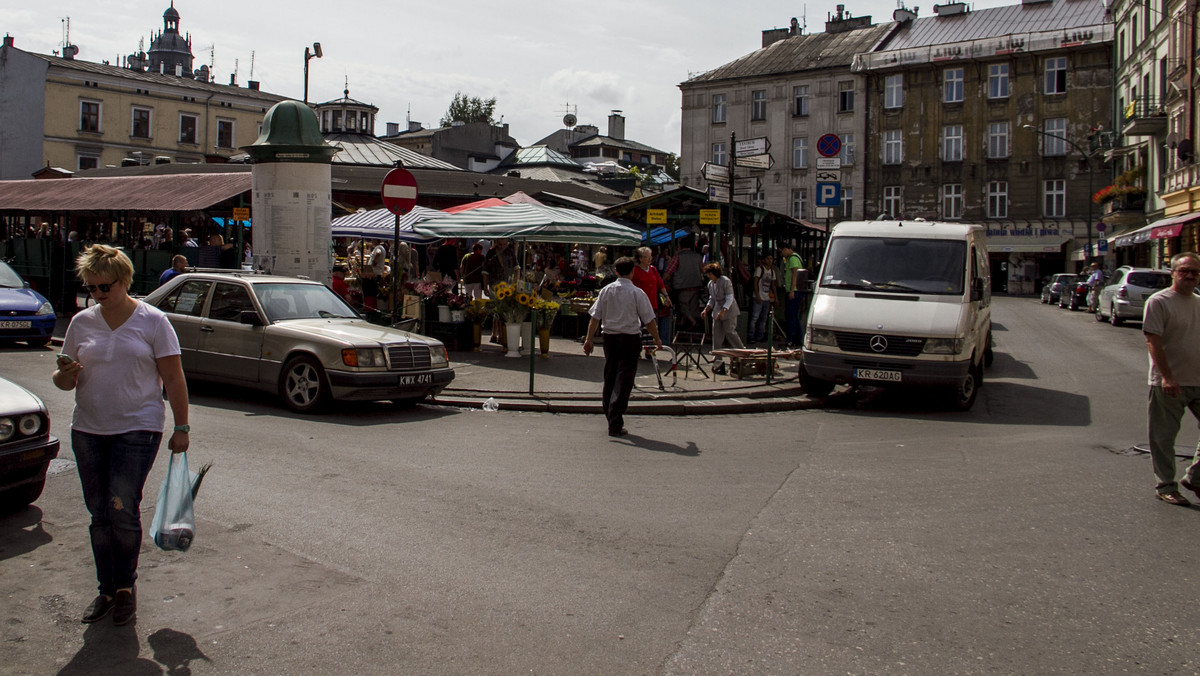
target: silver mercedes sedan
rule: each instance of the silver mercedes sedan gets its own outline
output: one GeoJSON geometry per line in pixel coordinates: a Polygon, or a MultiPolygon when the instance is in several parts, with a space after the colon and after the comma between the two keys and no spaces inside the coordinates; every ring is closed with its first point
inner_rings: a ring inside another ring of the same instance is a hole
{"type": "Polygon", "coordinates": [[[166,313],[179,338],[184,372],[190,378],[251,387],[277,393],[289,409],[305,413],[318,411],[331,400],[387,400],[406,405],[437,394],[455,378],[445,346],[439,340],[367,322],[327,286],[307,279],[233,272],[197,272],[178,275],[143,299],[166,313]]]}

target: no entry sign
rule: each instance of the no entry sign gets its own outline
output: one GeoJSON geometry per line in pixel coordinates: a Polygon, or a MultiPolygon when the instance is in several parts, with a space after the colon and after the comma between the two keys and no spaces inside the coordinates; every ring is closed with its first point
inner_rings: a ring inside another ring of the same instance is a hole
{"type": "Polygon", "coordinates": [[[417,183],[415,178],[408,170],[401,168],[394,168],[384,178],[382,188],[382,201],[387,209],[397,215],[407,214],[416,204],[417,198],[417,183]]]}

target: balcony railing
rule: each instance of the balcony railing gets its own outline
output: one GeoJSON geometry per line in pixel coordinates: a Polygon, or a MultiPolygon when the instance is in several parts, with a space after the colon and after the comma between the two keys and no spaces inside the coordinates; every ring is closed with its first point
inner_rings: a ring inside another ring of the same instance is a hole
{"type": "Polygon", "coordinates": [[[1187,164],[1176,170],[1166,174],[1164,182],[1164,193],[1171,193],[1195,187],[1200,187],[1200,165],[1194,164],[1187,164]]]}
{"type": "Polygon", "coordinates": [[[1139,97],[1128,104],[1122,114],[1122,132],[1127,135],[1136,136],[1149,136],[1165,134],[1167,126],[1166,109],[1162,102],[1153,97],[1139,97]]]}

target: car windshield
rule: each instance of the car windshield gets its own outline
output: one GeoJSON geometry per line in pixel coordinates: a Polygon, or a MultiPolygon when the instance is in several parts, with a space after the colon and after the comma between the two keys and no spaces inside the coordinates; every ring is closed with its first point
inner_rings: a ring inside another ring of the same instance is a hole
{"type": "Polygon", "coordinates": [[[965,273],[964,267],[966,242],[958,240],[846,237],[834,237],[831,243],[821,281],[822,287],[858,289],[882,292],[958,295],[963,292],[965,273]]]}
{"type": "Polygon", "coordinates": [[[1068,284],[1073,283],[1076,279],[1076,275],[1059,275],[1056,279],[1056,283],[1068,284]]]}
{"type": "Polygon", "coordinates": [[[0,288],[24,288],[24,282],[20,276],[6,263],[0,262],[0,288]]]}
{"type": "Polygon", "coordinates": [[[281,283],[253,284],[256,296],[272,322],[283,320],[321,318],[357,318],[355,311],[330,289],[324,286],[313,284],[281,283]]]}
{"type": "Polygon", "coordinates": [[[1145,288],[1156,289],[1164,289],[1172,285],[1172,279],[1170,273],[1154,272],[1133,272],[1129,274],[1126,284],[1145,288]]]}

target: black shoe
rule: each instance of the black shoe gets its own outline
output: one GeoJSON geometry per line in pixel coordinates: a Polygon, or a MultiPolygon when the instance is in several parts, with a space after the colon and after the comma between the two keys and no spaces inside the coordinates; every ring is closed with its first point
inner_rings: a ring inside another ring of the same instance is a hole
{"type": "Polygon", "coordinates": [[[612,437],[624,436],[628,434],[628,429],[621,427],[623,428],[611,429],[608,431],[608,435],[612,437]]]}
{"type": "Polygon", "coordinates": [[[726,369],[723,363],[719,363],[714,366],[712,370],[714,375],[726,375],[726,369]]]}
{"type": "Polygon", "coordinates": [[[1200,486],[1195,485],[1189,482],[1185,478],[1179,482],[1179,485],[1195,494],[1200,499],[1200,486]]]}
{"type": "Polygon", "coordinates": [[[96,622],[107,616],[113,609],[115,605],[115,598],[100,594],[95,599],[87,609],[80,622],[88,624],[96,622]]]}
{"type": "Polygon", "coordinates": [[[136,619],[136,587],[129,590],[117,590],[114,603],[115,609],[113,619],[115,626],[122,626],[128,624],[136,619]]]}

